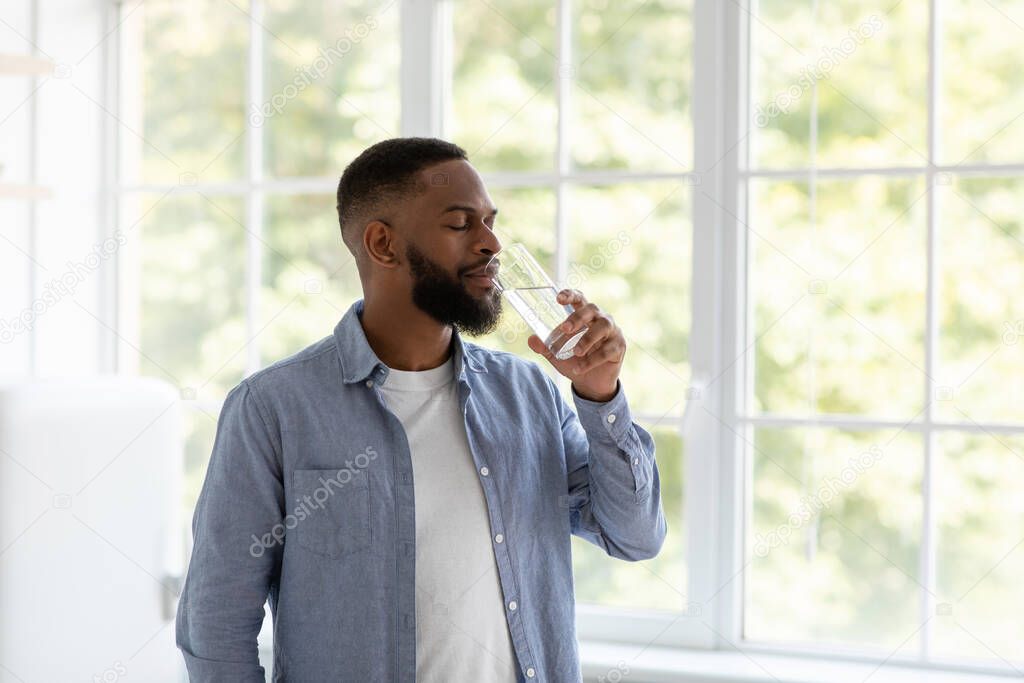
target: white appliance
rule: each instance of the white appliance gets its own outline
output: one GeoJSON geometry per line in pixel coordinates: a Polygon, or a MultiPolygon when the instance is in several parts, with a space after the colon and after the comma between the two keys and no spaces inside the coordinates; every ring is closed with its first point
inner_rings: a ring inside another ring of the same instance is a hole
{"type": "Polygon", "coordinates": [[[178,391],[154,378],[104,377],[41,380],[0,386],[0,681],[180,681],[184,664],[174,644],[174,614],[178,584],[185,563],[178,513],[181,501],[183,446],[178,391]]]}

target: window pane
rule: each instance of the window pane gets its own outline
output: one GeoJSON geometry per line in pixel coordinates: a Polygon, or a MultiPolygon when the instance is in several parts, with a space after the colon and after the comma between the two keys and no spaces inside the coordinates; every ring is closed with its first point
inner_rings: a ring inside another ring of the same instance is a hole
{"type": "Polygon", "coordinates": [[[762,641],[837,643],[880,648],[887,654],[915,654],[918,640],[920,592],[918,573],[921,513],[922,442],[907,431],[847,432],[829,429],[757,429],[753,438],[751,530],[747,540],[747,568],[745,637],[762,641]]]}
{"type": "Polygon", "coordinates": [[[556,52],[554,27],[556,10],[554,3],[540,3],[529,0],[510,0],[497,4],[472,0],[453,0],[453,71],[448,138],[466,149],[474,166],[483,171],[554,170],[557,122],[555,99],[556,52]]]}
{"type": "Polygon", "coordinates": [[[572,71],[563,70],[560,76],[570,78],[573,85],[571,123],[572,153],[575,166],[590,169],[617,169],[686,171],[693,167],[691,108],[693,31],[692,26],[692,0],[631,0],[624,2],[605,0],[582,0],[573,4],[574,55],[572,71]]]}
{"type": "Polygon", "coordinates": [[[812,164],[828,167],[882,166],[900,164],[921,164],[926,161],[927,14],[925,1],[894,3],[883,0],[820,2],[809,0],[761,0],[751,20],[751,158],[753,167],[800,167],[812,164]],[[817,131],[816,150],[812,150],[811,122],[816,106],[817,131]]]}
{"type": "Polygon", "coordinates": [[[197,402],[186,402],[182,414],[182,420],[184,431],[184,479],[182,508],[185,512],[180,520],[186,528],[186,533],[191,534],[192,512],[195,508],[205,477],[213,447],[221,404],[213,402],[204,404],[197,402]]]}
{"type": "Polygon", "coordinates": [[[755,167],[805,167],[811,164],[810,140],[812,97],[809,87],[801,86],[801,78],[815,54],[815,26],[812,0],[758,0],[749,22],[751,35],[750,64],[750,97],[751,115],[749,140],[751,165],[755,167]]]}
{"type": "Polygon", "coordinates": [[[912,418],[922,409],[926,375],[924,370],[925,209],[923,182],[870,176],[855,180],[819,181],[813,200],[806,183],[755,180],[751,183],[749,248],[751,268],[750,294],[754,307],[755,373],[754,410],[776,413],[850,413],[912,418]]]}
{"type": "Polygon", "coordinates": [[[920,0],[895,3],[888,0],[832,0],[815,4],[818,10],[817,46],[809,60],[818,78],[818,146],[816,164],[826,167],[921,165],[927,162],[927,105],[928,47],[927,43],[928,3],[920,0]]]}
{"type": "Polygon", "coordinates": [[[273,176],[337,176],[357,154],[377,141],[399,135],[400,100],[399,89],[399,3],[389,0],[353,4],[336,0],[315,3],[292,0],[268,0],[265,15],[267,31],[263,35],[266,57],[265,97],[259,112],[248,112],[255,123],[266,126],[266,172],[273,176]]]}
{"type": "Polygon", "coordinates": [[[1024,419],[1024,382],[1009,380],[1019,377],[1024,358],[1024,311],[1020,303],[1020,293],[1024,291],[1024,224],[1021,217],[1020,204],[1024,183],[1021,179],[951,179],[941,175],[940,180],[954,184],[938,186],[940,253],[938,261],[941,275],[938,385],[936,409],[941,418],[959,421],[985,420],[1018,422],[1024,419]]]}
{"type": "Polygon", "coordinates": [[[934,652],[945,654],[986,658],[999,657],[1004,661],[1021,658],[1020,642],[1024,642],[1024,592],[1020,579],[1024,572],[1024,547],[1020,522],[1024,517],[1024,499],[1020,494],[1024,481],[1024,438],[1005,434],[972,434],[948,433],[941,435],[935,492],[938,503],[937,607],[934,628],[934,652]]]}
{"type": "Polygon", "coordinates": [[[261,294],[260,348],[264,366],[295,352],[330,334],[353,301],[363,296],[354,258],[342,241],[333,194],[308,195],[270,196],[267,201],[267,218],[263,236],[263,288],[261,294]]]}
{"type": "Polygon", "coordinates": [[[555,272],[556,227],[555,222],[555,191],[551,188],[513,188],[495,187],[487,190],[500,212],[493,225],[503,248],[514,242],[523,242],[543,267],[553,276],[555,272]]]}
{"type": "Polygon", "coordinates": [[[580,603],[594,603],[609,606],[659,610],[682,611],[686,608],[687,579],[684,558],[685,549],[683,479],[684,465],[683,442],[675,429],[643,424],[655,439],[663,508],[669,528],[661,553],[650,561],[628,562],[611,558],[600,548],[576,536],[572,537],[572,546],[576,600],[580,603]]]}
{"type": "Polygon", "coordinates": [[[218,2],[211,0],[162,0],[138,4],[132,8],[127,21],[135,29],[126,50],[124,87],[120,137],[124,159],[121,171],[126,182],[193,183],[197,181],[221,181],[244,176],[245,131],[246,62],[249,31],[248,1],[218,2]]]}
{"type": "Polygon", "coordinates": [[[1019,162],[1024,156],[1024,120],[1020,116],[1024,109],[1024,75],[1020,63],[1020,46],[1024,31],[1024,0],[1000,0],[996,2],[975,2],[971,0],[946,0],[942,5],[943,24],[940,96],[940,156],[944,164],[999,162],[1019,162]]]}
{"type": "Polygon", "coordinates": [[[139,374],[157,376],[183,389],[183,397],[217,402],[242,379],[246,358],[244,270],[245,232],[241,220],[244,215],[240,198],[209,196],[197,193],[142,197],[136,209],[122,212],[125,217],[144,216],[136,225],[122,229],[129,242],[127,249],[139,248],[138,260],[125,259],[125,263],[137,263],[139,271],[123,273],[127,279],[126,294],[136,290],[130,283],[138,279],[139,302],[126,302],[129,317],[137,317],[141,337],[122,347],[122,353],[139,355],[139,374]]]}
{"type": "Polygon", "coordinates": [[[573,188],[570,205],[570,266],[566,285],[580,289],[588,299],[610,314],[625,334],[628,349],[621,377],[633,410],[656,415],[681,415],[685,407],[685,393],[689,380],[689,349],[692,233],[689,189],[679,181],[573,188]]]}

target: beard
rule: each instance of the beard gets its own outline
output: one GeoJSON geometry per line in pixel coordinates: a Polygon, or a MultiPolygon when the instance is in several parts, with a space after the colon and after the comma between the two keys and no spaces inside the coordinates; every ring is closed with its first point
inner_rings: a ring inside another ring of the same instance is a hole
{"type": "Polygon", "coordinates": [[[453,277],[443,268],[428,258],[412,244],[407,244],[406,253],[413,281],[412,298],[414,305],[442,324],[452,326],[461,333],[477,336],[493,331],[497,326],[502,310],[501,296],[497,288],[489,289],[482,297],[475,297],[467,288],[460,276],[453,277]]]}

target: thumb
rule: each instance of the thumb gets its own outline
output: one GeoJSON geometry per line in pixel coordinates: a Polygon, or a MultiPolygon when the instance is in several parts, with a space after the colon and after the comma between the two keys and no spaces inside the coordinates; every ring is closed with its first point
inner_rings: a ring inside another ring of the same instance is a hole
{"type": "Polygon", "coordinates": [[[550,360],[554,359],[553,355],[547,347],[543,343],[537,335],[534,334],[527,338],[527,343],[530,349],[550,360]]]}

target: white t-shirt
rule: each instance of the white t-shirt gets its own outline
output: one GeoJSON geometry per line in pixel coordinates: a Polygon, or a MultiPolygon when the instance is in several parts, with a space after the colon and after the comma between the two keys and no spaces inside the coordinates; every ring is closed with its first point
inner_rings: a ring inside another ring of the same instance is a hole
{"type": "Polygon", "coordinates": [[[484,495],[469,448],[454,375],[454,362],[451,356],[442,366],[424,371],[391,370],[380,389],[386,403],[404,425],[411,451],[415,496],[416,558],[416,654],[418,683],[469,681],[484,683],[516,683],[514,652],[507,624],[484,495]]]}

